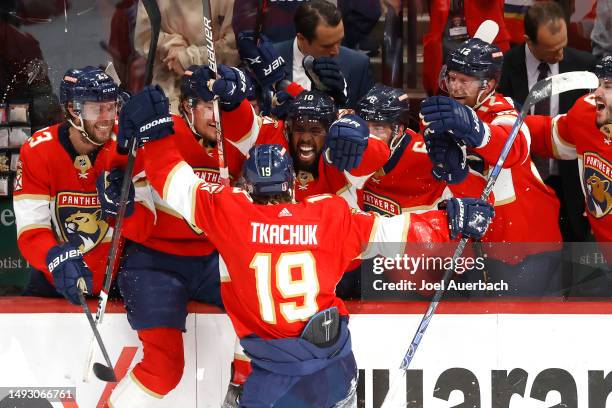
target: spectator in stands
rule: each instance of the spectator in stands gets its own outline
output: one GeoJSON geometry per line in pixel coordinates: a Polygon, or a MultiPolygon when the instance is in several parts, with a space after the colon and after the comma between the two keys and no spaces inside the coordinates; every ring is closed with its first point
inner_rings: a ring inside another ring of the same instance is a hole
{"type": "Polygon", "coordinates": [[[503,0],[433,0],[430,3],[430,24],[428,33],[423,37],[423,67],[423,86],[429,95],[435,95],[439,93],[439,73],[446,55],[457,47],[465,40],[474,36],[481,23],[486,20],[493,20],[499,25],[500,29],[494,43],[504,52],[509,49],[509,35],[505,27],[503,9],[503,0]]]}
{"type": "Polygon", "coordinates": [[[146,59],[139,55],[134,48],[134,31],[138,6],[138,0],[121,0],[116,6],[111,21],[111,27],[107,49],[110,55],[121,84],[125,89],[132,93],[138,92],[144,85],[144,79],[146,59]]]}
{"type": "Polygon", "coordinates": [[[61,118],[61,109],[56,95],[53,93],[48,75],[48,67],[43,57],[39,42],[32,35],[20,30],[20,18],[16,16],[17,4],[16,0],[10,0],[5,2],[0,2],[0,103],[25,102],[29,104],[30,124],[33,132],[56,122],[61,118]]]}
{"type": "MultiPolygon", "coordinates": [[[[530,88],[539,80],[555,74],[579,70],[589,70],[594,67],[595,59],[590,54],[567,47],[567,27],[563,10],[557,3],[551,1],[535,2],[527,12],[524,19],[525,43],[513,48],[505,55],[501,79],[497,90],[521,105],[525,100],[530,88]]],[[[574,187],[579,184],[576,161],[562,161],[557,163],[559,177],[549,178],[549,183],[555,190],[562,204],[560,212],[560,226],[565,241],[586,241],[590,233],[588,223],[584,215],[584,196],[580,190],[574,187]]],[[[533,107],[531,114],[541,114],[553,116],[567,112],[584,91],[578,90],[554,96],[533,107]]],[[[535,162],[543,179],[547,179],[550,172],[550,164],[548,159],[536,158],[535,162]]]]}
{"type": "MultiPolygon", "coordinates": [[[[172,113],[178,113],[178,108],[180,89],[180,81],[185,69],[192,65],[202,65],[208,63],[206,47],[204,43],[202,0],[184,0],[180,1],[158,0],[161,16],[161,30],[158,42],[156,56],[156,63],[153,73],[153,82],[160,85],[169,99],[172,113]]],[[[231,27],[233,8],[233,0],[212,0],[211,5],[212,25],[217,63],[235,66],[240,62],[236,46],[235,37],[231,27]]],[[[134,41],[136,50],[146,56],[148,52],[151,33],[149,20],[142,3],[139,3],[134,41]]]]}
{"type": "Polygon", "coordinates": [[[305,55],[311,55],[316,58],[325,57],[332,57],[337,63],[346,79],[348,95],[347,107],[354,107],[357,102],[373,85],[373,80],[368,57],[358,52],[340,45],[344,37],[344,27],[339,9],[325,0],[313,0],[299,6],[294,17],[295,27],[297,33],[295,39],[276,44],[277,49],[286,62],[286,69],[289,80],[297,83],[306,89],[311,91],[311,83],[306,74],[302,65],[302,60],[305,55]]]}
{"type": "Polygon", "coordinates": [[[612,0],[598,0],[597,2],[596,17],[593,29],[591,34],[591,38],[593,45],[593,53],[596,57],[600,58],[608,55],[612,55],[612,0]]]}

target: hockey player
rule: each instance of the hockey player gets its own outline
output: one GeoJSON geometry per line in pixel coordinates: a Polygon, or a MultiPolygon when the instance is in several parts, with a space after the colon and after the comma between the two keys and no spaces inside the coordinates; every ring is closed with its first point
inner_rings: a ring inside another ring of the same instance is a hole
{"type": "MultiPolygon", "coordinates": [[[[115,149],[115,143],[112,139],[118,106],[118,87],[111,78],[98,68],[88,66],[81,69],[69,69],[62,78],[60,86],[60,101],[64,108],[66,121],[40,130],[33,134],[21,148],[15,181],[13,202],[16,218],[18,245],[23,256],[34,267],[30,271],[30,280],[24,294],[39,296],[63,296],[73,303],[79,304],[77,283],[82,277],[86,284],[85,291],[91,295],[97,294],[102,286],[112,230],[101,215],[101,210],[96,191],[96,178],[104,169],[108,157],[115,149]]],[[[134,211],[131,202],[127,212],[134,211]]]]}
{"type": "MultiPolygon", "coordinates": [[[[126,257],[117,279],[124,301],[130,326],[137,331],[143,346],[143,358],[114,390],[110,398],[113,407],[148,407],[152,396],[163,398],[179,384],[184,370],[184,353],[182,333],[186,330],[187,305],[190,300],[213,304],[221,307],[218,252],[201,230],[188,222],[158,195],[152,193],[142,161],[146,153],[140,149],[133,182],[136,187],[136,205],[144,211],[126,218],[122,233],[129,241],[126,245],[126,257]]],[[[181,83],[180,108],[181,116],[173,115],[164,118],[174,130],[177,149],[200,178],[211,183],[219,183],[219,163],[212,103],[213,93],[206,99],[200,98],[195,91],[197,79],[192,74],[199,67],[191,66],[183,76],[181,83]]],[[[244,74],[237,69],[219,65],[221,79],[215,82],[214,88],[221,96],[220,103],[221,109],[234,110],[245,98],[248,85],[244,74]]],[[[116,168],[99,181],[100,200],[107,214],[113,216],[118,205],[123,174],[116,168]]],[[[232,178],[237,179],[243,159],[241,154],[225,150],[232,178]]]]}
{"type": "MultiPolygon", "coordinates": [[[[475,197],[480,195],[485,185],[485,180],[480,174],[470,169],[467,163],[465,150],[452,140],[446,141],[455,146],[447,148],[445,168],[433,167],[427,153],[422,135],[408,128],[409,114],[408,97],[403,90],[392,88],[378,83],[358,102],[356,113],[367,122],[371,134],[377,137],[389,145],[391,152],[389,159],[365,184],[357,193],[360,208],[387,216],[392,216],[411,211],[424,211],[438,208],[438,204],[451,197],[475,197]]],[[[341,297],[358,298],[361,293],[360,288],[361,268],[355,262],[351,267],[351,271],[345,274],[337,289],[341,297]]],[[[390,280],[405,279],[416,281],[423,280],[434,280],[439,277],[432,271],[412,271],[408,274],[400,271],[387,270],[385,275],[390,280]]],[[[448,247],[429,248],[437,255],[448,247]]]]}
{"type": "Polygon", "coordinates": [[[367,211],[374,211],[383,215],[391,216],[410,211],[437,209],[438,203],[453,196],[478,196],[483,190],[485,184],[483,176],[469,168],[464,150],[455,141],[448,141],[454,145],[445,148],[450,152],[446,159],[444,168],[433,166],[428,156],[423,136],[408,128],[409,114],[408,96],[401,90],[377,84],[358,102],[356,113],[367,122],[371,134],[387,143],[392,151],[389,159],[365,185],[359,196],[360,207],[367,211]],[[452,188],[457,189],[457,193],[453,194],[452,188]]]}
{"type": "Polygon", "coordinates": [[[354,406],[356,395],[356,367],[347,326],[348,314],[343,302],[334,295],[335,286],[350,260],[360,255],[368,244],[373,244],[372,252],[385,252],[385,245],[379,247],[375,242],[395,242],[420,240],[433,241],[448,240],[448,233],[481,237],[492,214],[491,206],[477,200],[451,200],[447,216],[439,211],[420,215],[406,214],[393,218],[379,219],[372,215],[350,210],[345,201],[334,195],[311,196],[299,204],[293,201],[294,174],[290,156],[285,148],[277,145],[258,145],[251,149],[244,168],[245,190],[210,184],[198,178],[173,147],[173,138],[163,138],[173,130],[158,120],[164,116],[158,112],[146,118],[136,112],[140,109],[155,113],[160,91],[146,87],[143,92],[132,99],[124,109],[120,135],[129,138],[134,137],[145,143],[145,168],[152,185],[168,203],[191,223],[204,231],[218,249],[225,266],[221,271],[224,304],[244,348],[252,359],[253,371],[246,383],[240,406],[285,407],[354,406]],[[157,123],[155,134],[141,135],[138,129],[149,123],[157,123]]]}
{"type": "MultiPolygon", "coordinates": [[[[426,125],[425,138],[451,138],[466,145],[471,153],[479,155],[489,167],[495,165],[518,114],[510,101],[494,90],[500,76],[503,56],[499,48],[474,37],[466,41],[456,50],[449,54],[446,65],[441,75],[441,88],[450,95],[430,97],[422,103],[421,114],[426,125]]],[[[530,137],[528,129],[524,124],[512,147],[493,190],[495,198],[496,217],[483,241],[492,242],[515,242],[559,243],[561,239],[557,221],[559,204],[553,191],[543,183],[530,158],[530,137]]],[[[488,262],[489,277],[494,281],[505,280],[516,289],[521,288],[523,294],[541,294],[544,290],[555,291],[561,289],[561,274],[559,270],[559,259],[556,253],[547,251],[558,249],[557,245],[544,246],[538,245],[514,245],[514,253],[507,255],[490,253],[490,258],[499,258],[507,263],[488,262]]],[[[438,162],[433,164],[445,168],[445,162],[438,162]]]]}
{"type": "MultiPolygon", "coordinates": [[[[612,55],[601,59],[596,66],[596,73],[601,80],[598,88],[577,101],[568,113],[551,118],[544,116],[527,116],[526,123],[531,131],[533,148],[536,153],[544,156],[570,160],[578,158],[579,171],[586,200],[587,216],[597,241],[602,242],[612,242],[612,219],[609,215],[612,208],[612,198],[610,186],[612,182],[612,55]]],[[[608,248],[608,261],[611,255],[608,248]]]]}

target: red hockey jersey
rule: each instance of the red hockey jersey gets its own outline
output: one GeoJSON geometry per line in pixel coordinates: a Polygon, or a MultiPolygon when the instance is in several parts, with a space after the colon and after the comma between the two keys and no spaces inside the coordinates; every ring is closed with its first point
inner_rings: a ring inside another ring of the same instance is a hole
{"type": "Polygon", "coordinates": [[[94,293],[98,293],[102,286],[112,233],[112,229],[102,217],[96,187],[96,179],[104,170],[108,158],[115,150],[115,142],[111,140],[91,155],[80,155],[76,152],[69,139],[69,125],[64,123],[42,129],[33,134],[21,148],[14,186],[13,204],[16,218],[18,245],[23,256],[33,267],[43,272],[48,280],[53,284],[53,279],[46,265],[46,254],[51,247],[68,241],[78,244],[78,248],[84,253],[84,260],[93,274],[94,293]]]}
{"type": "MultiPolygon", "coordinates": [[[[530,157],[530,148],[531,140],[529,129],[523,124],[494,187],[493,191],[495,198],[495,217],[483,240],[490,242],[536,242],[549,243],[562,241],[558,223],[559,203],[553,191],[543,183],[530,157]]],[[[474,149],[490,166],[494,166],[497,161],[513,125],[518,116],[511,102],[497,92],[484,102],[476,111],[479,118],[489,126],[490,138],[484,147],[474,149]]]]}
{"type": "MultiPolygon", "coordinates": [[[[357,207],[356,197],[349,189],[352,185],[360,189],[367,179],[382,166],[388,160],[390,152],[387,144],[371,135],[360,165],[349,172],[341,172],[335,167],[327,163],[321,154],[318,165],[318,178],[308,172],[301,171],[296,174],[296,200],[301,201],[309,196],[318,194],[331,193],[343,196],[352,207],[357,207]]],[[[234,148],[238,150],[245,156],[254,144],[279,144],[289,149],[284,122],[265,117],[255,116],[249,105],[244,103],[238,109],[223,114],[224,136],[234,148]]]]}
{"type": "Polygon", "coordinates": [[[428,156],[422,134],[416,133],[408,129],[394,149],[388,162],[367,181],[363,189],[358,192],[359,207],[367,211],[372,211],[385,215],[391,216],[410,211],[425,211],[437,208],[438,203],[453,196],[460,197],[480,197],[486,183],[485,178],[472,170],[468,176],[462,183],[455,185],[448,185],[444,182],[436,180],[432,175],[432,164],[428,156]]]}
{"type": "MultiPolygon", "coordinates": [[[[181,215],[175,211],[151,188],[144,170],[144,150],[140,149],[137,155],[133,180],[136,192],[136,202],[143,210],[125,219],[122,235],[149,248],[166,253],[182,256],[204,256],[210,254],[215,248],[205,236],[200,229],[186,222],[181,215]]],[[[179,116],[173,114],[173,123],[175,134],[175,144],[182,157],[194,170],[196,174],[206,182],[219,183],[219,166],[217,149],[204,147],[196,138],[184,120],[179,116]]],[[[239,177],[244,157],[237,151],[231,148],[225,148],[225,160],[229,167],[230,177],[235,180],[239,177]]]]}
{"type": "Polygon", "coordinates": [[[612,209],[612,190],[610,186],[612,182],[612,135],[605,135],[596,124],[596,107],[594,94],[588,94],[577,101],[567,114],[559,115],[553,118],[546,116],[528,116],[526,122],[532,134],[534,152],[543,156],[554,157],[560,159],[578,159],[579,173],[586,202],[587,216],[596,239],[600,242],[612,242],[612,217],[610,213],[612,209]]]}
{"type": "MultiPolygon", "coordinates": [[[[337,306],[342,314],[348,314],[344,304],[335,294],[335,287],[350,261],[361,254],[370,243],[414,240],[417,233],[429,232],[422,239],[428,241],[441,241],[449,239],[445,212],[437,211],[418,215],[404,214],[398,217],[386,218],[351,210],[343,199],[331,194],[314,196],[295,204],[261,205],[254,204],[248,194],[242,190],[207,183],[197,177],[171,148],[172,137],[145,144],[146,171],[155,189],[163,193],[163,198],[193,224],[204,230],[221,253],[220,266],[224,304],[239,337],[243,337],[253,333],[265,339],[299,336],[311,316],[322,309],[337,306]]],[[[385,251],[383,247],[370,249],[369,253],[385,251]]]]}

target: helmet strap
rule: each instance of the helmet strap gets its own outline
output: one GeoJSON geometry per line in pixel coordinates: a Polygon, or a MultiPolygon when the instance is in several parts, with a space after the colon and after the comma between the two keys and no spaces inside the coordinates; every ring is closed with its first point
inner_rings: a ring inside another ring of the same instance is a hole
{"type": "Polygon", "coordinates": [[[397,124],[393,126],[393,128],[389,147],[390,145],[391,154],[394,154],[393,153],[401,143],[405,135],[405,132],[400,133],[399,129],[401,125],[397,124]]]}
{"type": "Polygon", "coordinates": [[[488,83],[488,80],[483,80],[483,85],[482,85],[477,97],[475,106],[471,108],[475,110],[477,109],[483,104],[495,93],[495,89],[494,88],[487,94],[485,94],[488,83]]]}
{"type": "Polygon", "coordinates": [[[81,115],[80,110],[78,116],[81,124],[80,126],[76,125],[74,121],[72,119],[68,119],[68,121],[74,128],[80,132],[82,139],[87,142],[96,146],[100,146],[104,145],[104,143],[100,143],[95,141],[90,138],[88,134],[84,128],[84,121],[81,115]]]}

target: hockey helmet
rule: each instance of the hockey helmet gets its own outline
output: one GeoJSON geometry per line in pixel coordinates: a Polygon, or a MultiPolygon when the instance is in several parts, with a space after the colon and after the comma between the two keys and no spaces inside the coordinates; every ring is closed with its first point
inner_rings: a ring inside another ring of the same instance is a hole
{"type": "MultiPolygon", "coordinates": [[[[60,84],[60,102],[63,106],[70,102],[75,103],[75,105],[90,101],[96,102],[117,101],[119,94],[118,86],[114,80],[99,68],[91,66],[87,66],[81,69],[71,69],[66,72],[60,84]]],[[[74,107],[78,110],[78,105],[74,107]]]]}
{"type": "Polygon", "coordinates": [[[248,156],[245,162],[243,173],[245,181],[246,190],[251,194],[258,196],[267,196],[279,194],[291,193],[294,183],[295,176],[293,166],[293,162],[289,153],[284,147],[276,144],[262,144],[253,146],[249,151],[248,156]]]}
{"type": "Polygon", "coordinates": [[[500,81],[503,59],[503,53],[496,45],[488,43],[478,38],[470,38],[464,42],[447,56],[445,74],[449,71],[456,71],[483,80],[494,79],[500,81]]]}
{"type": "Polygon", "coordinates": [[[336,120],[338,112],[332,97],[324,93],[317,91],[302,91],[292,102],[289,108],[287,119],[289,121],[294,121],[306,117],[312,120],[316,120],[322,122],[323,126],[328,129],[332,122],[336,120]]]}
{"type": "Polygon", "coordinates": [[[612,80],[612,55],[608,55],[598,60],[595,66],[594,72],[600,79],[607,78],[608,80],[612,80]]]}
{"type": "Polygon", "coordinates": [[[356,111],[357,115],[367,121],[376,122],[382,122],[392,124],[400,124],[407,125],[409,121],[409,102],[406,93],[400,89],[394,88],[381,84],[376,84],[370,91],[359,100],[356,111]]]}

